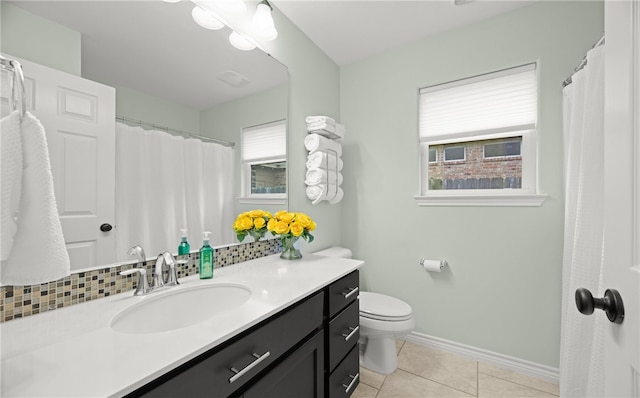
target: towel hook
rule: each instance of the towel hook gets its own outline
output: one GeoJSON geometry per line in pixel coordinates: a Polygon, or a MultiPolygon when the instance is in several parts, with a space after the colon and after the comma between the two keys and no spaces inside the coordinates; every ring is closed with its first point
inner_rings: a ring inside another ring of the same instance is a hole
{"type": "Polygon", "coordinates": [[[19,109],[21,118],[25,117],[26,109],[26,99],[24,81],[24,77],[21,64],[15,60],[8,60],[2,56],[2,63],[5,68],[7,66],[12,71],[11,86],[11,97],[9,103],[11,110],[19,109]]]}

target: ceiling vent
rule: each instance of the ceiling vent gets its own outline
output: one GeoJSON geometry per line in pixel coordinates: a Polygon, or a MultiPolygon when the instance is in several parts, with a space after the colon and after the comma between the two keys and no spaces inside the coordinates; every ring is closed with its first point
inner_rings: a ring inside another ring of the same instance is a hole
{"type": "Polygon", "coordinates": [[[236,87],[243,87],[249,83],[249,79],[242,75],[234,71],[229,70],[227,71],[223,71],[216,75],[216,78],[225,83],[231,86],[236,87]]]}

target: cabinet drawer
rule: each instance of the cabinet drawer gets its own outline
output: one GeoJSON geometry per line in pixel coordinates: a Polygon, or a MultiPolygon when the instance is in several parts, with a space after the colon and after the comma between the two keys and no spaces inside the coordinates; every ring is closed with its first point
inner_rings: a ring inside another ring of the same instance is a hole
{"type": "Polygon", "coordinates": [[[330,323],[329,327],[330,371],[334,369],[354,345],[356,345],[359,337],[359,300],[356,300],[334,318],[330,323]]]}
{"type": "Polygon", "coordinates": [[[322,325],[323,319],[323,293],[321,292],[300,304],[276,317],[267,321],[245,335],[233,340],[223,348],[213,353],[206,353],[183,366],[181,370],[172,372],[153,382],[143,389],[146,393],[133,395],[149,397],[226,397],[233,393],[272,363],[293,346],[322,325]],[[233,372],[231,368],[235,369],[238,373],[233,372]]]}
{"type": "Polygon", "coordinates": [[[335,282],[329,286],[329,315],[332,317],[357,298],[359,290],[359,272],[357,270],[335,282]]]}
{"type": "Polygon", "coordinates": [[[349,398],[359,383],[360,379],[359,370],[359,354],[358,345],[356,345],[339,365],[331,375],[329,379],[329,396],[332,398],[349,398]]]}

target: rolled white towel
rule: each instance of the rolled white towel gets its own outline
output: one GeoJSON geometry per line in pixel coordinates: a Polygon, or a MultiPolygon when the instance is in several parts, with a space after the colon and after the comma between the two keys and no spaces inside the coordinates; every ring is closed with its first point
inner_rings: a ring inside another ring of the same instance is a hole
{"type": "Polygon", "coordinates": [[[342,155],[342,148],[341,144],[332,140],[317,134],[309,134],[304,140],[304,144],[306,149],[311,153],[319,151],[334,151],[338,157],[342,155]]]}
{"type": "Polygon", "coordinates": [[[305,183],[308,185],[328,184],[341,185],[343,181],[342,173],[335,171],[329,171],[325,169],[321,168],[313,168],[307,170],[305,183]]]}
{"type": "Polygon", "coordinates": [[[305,120],[307,124],[318,123],[318,122],[323,123],[334,125],[336,123],[334,119],[330,117],[326,116],[319,115],[317,116],[306,116],[305,120]]]}
{"type": "Polygon", "coordinates": [[[336,170],[341,171],[343,167],[343,162],[341,158],[337,157],[332,153],[329,153],[321,151],[317,151],[308,155],[306,165],[307,169],[317,168],[321,167],[330,170],[336,170]]]}
{"type": "Polygon", "coordinates": [[[344,193],[342,188],[338,187],[337,192],[333,199],[329,199],[329,203],[331,204],[335,204],[340,202],[343,199],[344,193]]]}
{"type": "Polygon", "coordinates": [[[308,198],[309,199],[313,201],[321,197],[325,194],[325,187],[324,183],[319,185],[307,186],[305,191],[308,198]]]}
{"type": "Polygon", "coordinates": [[[339,187],[332,184],[319,184],[321,185],[307,186],[306,189],[306,194],[309,199],[312,200],[312,204],[314,205],[324,200],[328,200],[330,204],[334,204],[340,202],[344,195],[343,189],[339,187]]]}
{"type": "Polygon", "coordinates": [[[17,230],[17,216],[21,195],[23,167],[22,144],[20,129],[20,111],[16,110],[0,120],[0,151],[1,170],[0,183],[0,192],[1,196],[0,201],[1,217],[0,232],[1,230],[0,260],[5,260],[9,257],[17,230]]]}

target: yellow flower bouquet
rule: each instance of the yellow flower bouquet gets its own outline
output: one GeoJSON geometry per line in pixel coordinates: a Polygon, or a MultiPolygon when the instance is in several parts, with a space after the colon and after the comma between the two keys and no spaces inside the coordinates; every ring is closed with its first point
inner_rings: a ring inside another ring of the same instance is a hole
{"type": "Polygon", "coordinates": [[[280,258],[292,259],[301,258],[302,256],[298,249],[294,248],[294,243],[301,237],[310,243],[314,240],[314,236],[309,232],[314,231],[317,225],[309,216],[304,213],[294,212],[290,212],[283,210],[277,212],[267,223],[267,228],[273,235],[279,235],[282,241],[283,251],[280,258]]]}
{"type": "Polygon", "coordinates": [[[266,211],[256,209],[246,212],[244,212],[238,215],[233,225],[233,228],[239,241],[242,242],[247,235],[252,236],[256,242],[262,238],[263,238],[268,229],[267,230],[267,225],[273,218],[272,214],[266,211]]]}

